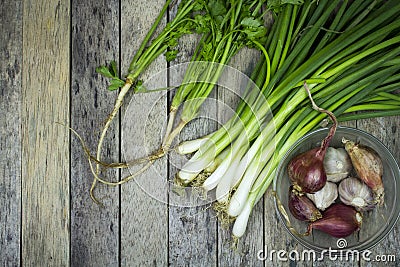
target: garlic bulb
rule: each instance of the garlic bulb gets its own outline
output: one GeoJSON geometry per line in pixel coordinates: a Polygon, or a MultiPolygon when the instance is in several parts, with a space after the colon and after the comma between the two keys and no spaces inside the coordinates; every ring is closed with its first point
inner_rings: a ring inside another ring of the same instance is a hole
{"type": "Polygon", "coordinates": [[[344,204],[350,205],[354,207],[360,211],[364,211],[373,209],[375,205],[373,194],[371,189],[364,183],[359,179],[354,177],[350,177],[345,179],[340,183],[338,188],[340,199],[344,204]]]}
{"type": "Polygon", "coordinates": [[[371,188],[374,195],[374,201],[380,205],[383,205],[384,201],[384,187],[382,179],[383,171],[383,164],[381,159],[378,153],[370,147],[348,140],[343,137],[342,142],[351,159],[352,164],[359,178],[370,188],[371,188]]]}
{"type": "Polygon", "coordinates": [[[352,169],[352,165],[351,160],[348,154],[344,148],[338,148],[328,147],[324,160],[324,167],[327,177],[327,181],[338,182],[347,177],[352,169]]]}
{"type": "Polygon", "coordinates": [[[323,211],[327,208],[335,201],[338,196],[337,185],[331,182],[327,182],[323,188],[315,193],[311,194],[307,194],[307,197],[311,200],[312,200],[315,205],[318,209],[323,211]]]}

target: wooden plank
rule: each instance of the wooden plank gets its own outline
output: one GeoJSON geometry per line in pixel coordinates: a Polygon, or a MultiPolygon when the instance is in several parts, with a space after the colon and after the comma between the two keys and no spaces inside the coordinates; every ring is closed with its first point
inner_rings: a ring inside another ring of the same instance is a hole
{"type": "MultiPolygon", "coordinates": [[[[119,55],[119,0],[112,1],[73,1],[72,6],[72,43],[71,58],[72,62],[71,83],[71,126],[80,133],[93,154],[95,154],[100,133],[105,121],[112,109],[117,93],[108,91],[107,88],[109,81],[95,72],[96,67],[108,63],[112,60],[118,61],[119,55]]],[[[71,143],[71,265],[76,266],[80,265],[89,266],[117,266],[119,254],[119,191],[117,187],[112,188],[99,183],[95,190],[95,196],[100,199],[105,208],[94,203],[89,195],[93,177],[88,162],[78,139],[73,136],[71,143]]],[[[103,147],[102,159],[108,162],[113,161],[119,161],[119,121],[117,117],[108,131],[103,147]]],[[[119,180],[118,171],[112,170],[101,173],[106,180],[119,180]]]]}
{"type": "Polygon", "coordinates": [[[27,266],[64,266],[69,265],[69,211],[69,184],[70,180],[69,169],[69,130],[57,124],[57,122],[69,125],[69,78],[70,6],[69,1],[41,0],[23,0],[23,37],[22,112],[22,182],[22,263],[27,266]]]}
{"type": "MultiPolygon", "coordinates": [[[[260,201],[254,208],[250,216],[246,233],[238,242],[237,248],[234,247],[232,236],[232,228],[227,229],[219,223],[218,226],[218,266],[263,266],[263,263],[257,259],[257,251],[263,248],[263,229],[264,225],[263,210],[263,201],[260,201]]],[[[229,119],[239,103],[238,88],[224,88],[218,87],[218,95],[219,105],[218,114],[219,124],[225,122],[229,119]],[[233,109],[230,112],[229,108],[233,109]]],[[[233,58],[229,65],[250,77],[251,72],[260,56],[260,53],[255,50],[244,48],[233,58]]],[[[241,80],[237,77],[231,77],[235,80],[241,80]]]]}
{"type": "MultiPolygon", "coordinates": [[[[169,193],[170,206],[169,211],[169,264],[173,266],[215,266],[217,253],[216,224],[216,218],[210,204],[199,199],[199,192],[189,186],[186,189],[186,193],[181,195],[177,194],[174,190],[176,187],[173,181],[175,176],[190,156],[177,156],[175,152],[171,152],[169,166],[169,179],[171,182],[169,193]]],[[[209,99],[205,101],[200,109],[198,116],[193,121],[188,123],[177,138],[177,144],[183,141],[195,139],[210,133],[216,129],[216,111],[215,92],[212,92],[209,99]]],[[[194,36],[187,36],[187,38],[183,38],[179,47],[181,55],[172,65],[181,62],[188,62],[192,53],[190,48],[195,46],[196,40],[194,36]]],[[[171,74],[170,79],[171,84],[175,84],[175,77],[171,74]]]]}
{"type": "Polygon", "coordinates": [[[0,111],[2,115],[0,119],[0,199],[0,258],[3,265],[17,266],[20,262],[20,232],[21,222],[20,218],[21,206],[21,136],[20,128],[21,126],[21,92],[22,58],[20,52],[22,49],[22,8],[21,1],[9,1],[2,4],[0,11],[0,62],[3,62],[0,66],[0,111]]]}
{"type": "MultiPolygon", "coordinates": [[[[167,164],[165,159],[160,159],[143,174],[135,178],[135,180],[121,186],[121,266],[166,266],[168,259],[168,207],[164,201],[167,197],[167,186],[166,182],[167,172],[167,164]]],[[[165,94],[161,93],[131,95],[126,98],[123,118],[128,119],[122,121],[123,138],[122,142],[123,159],[129,160],[146,155],[159,148],[163,129],[163,124],[166,120],[167,100],[165,94]],[[130,99],[132,103],[128,106],[130,99]]],[[[130,62],[144,37],[162,8],[164,1],[124,0],[121,7],[121,45],[122,73],[126,72],[130,62]]],[[[150,65],[148,71],[140,77],[146,82],[151,75],[167,67],[165,59],[161,57],[150,65]]],[[[167,74],[157,75],[161,86],[167,86],[167,74]]],[[[139,169],[135,167],[129,170],[133,172],[139,169]]],[[[159,26],[165,25],[166,17],[159,26]]],[[[128,171],[122,174],[127,175],[128,171]]]]}
{"type": "MultiPolygon", "coordinates": [[[[175,152],[171,152],[169,160],[169,178],[171,182],[171,186],[169,192],[170,205],[169,212],[169,264],[173,266],[215,266],[217,262],[216,220],[215,215],[209,203],[203,202],[199,199],[197,193],[191,189],[187,188],[187,195],[180,195],[173,191],[174,186],[172,182],[176,174],[184,163],[188,160],[189,156],[177,156],[175,152]],[[182,206],[186,201],[191,202],[186,206],[182,206]]],[[[215,90],[209,95],[214,100],[207,100],[201,107],[197,118],[188,123],[177,138],[176,143],[201,137],[215,130],[217,126],[217,107],[215,99],[215,90]]],[[[179,52],[176,59],[169,66],[176,66],[177,64],[189,62],[199,41],[199,35],[188,35],[181,38],[178,47],[179,52]]],[[[171,73],[169,77],[170,84],[179,84],[179,79],[176,74],[171,73]]],[[[177,10],[176,5],[170,12],[170,19],[174,18],[177,10]]],[[[171,92],[170,101],[173,98],[174,92],[171,92]]],[[[185,74],[182,70],[181,75],[185,74]]]]}
{"type": "MultiPolygon", "coordinates": [[[[398,163],[400,162],[400,128],[399,130],[400,122],[400,115],[395,117],[377,118],[366,120],[359,120],[357,123],[357,128],[361,129],[370,133],[382,141],[392,154],[398,163]]],[[[370,257],[373,261],[369,261],[361,260],[361,266],[398,266],[398,260],[400,257],[400,253],[398,249],[400,228],[399,223],[397,223],[391,233],[374,248],[370,249],[371,253],[370,257]],[[374,262],[376,256],[383,256],[391,255],[395,255],[396,261],[386,262],[374,262]]]]}

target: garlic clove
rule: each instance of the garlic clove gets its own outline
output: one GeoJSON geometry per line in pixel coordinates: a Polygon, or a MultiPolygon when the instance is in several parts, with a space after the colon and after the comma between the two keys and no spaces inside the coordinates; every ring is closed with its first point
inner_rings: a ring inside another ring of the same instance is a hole
{"type": "Polygon", "coordinates": [[[340,183],[338,188],[340,200],[345,204],[355,207],[358,211],[365,211],[373,209],[375,205],[374,197],[371,189],[364,183],[359,179],[354,177],[350,177],[345,179],[340,183]]]}
{"type": "Polygon", "coordinates": [[[318,209],[323,211],[329,207],[330,205],[334,203],[338,196],[337,184],[331,182],[327,182],[323,188],[315,193],[311,194],[307,194],[307,197],[315,204],[318,209]]]}
{"type": "Polygon", "coordinates": [[[345,172],[347,173],[337,173],[331,174],[327,173],[327,181],[335,183],[339,182],[345,178],[348,177],[349,173],[345,172]]]}
{"type": "Polygon", "coordinates": [[[348,154],[344,148],[338,148],[328,147],[324,160],[324,168],[327,176],[327,180],[333,182],[339,182],[343,179],[347,177],[352,169],[352,165],[351,160],[348,154]]]}
{"type": "Polygon", "coordinates": [[[370,147],[355,143],[355,142],[343,138],[342,142],[351,159],[354,168],[358,176],[366,185],[372,189],[374,196],[374,201],[380,205],[383,205],[384,201],[384,189],[382,180],[383,170],[383,166],[382,161],[378,153],[370,147]]]}

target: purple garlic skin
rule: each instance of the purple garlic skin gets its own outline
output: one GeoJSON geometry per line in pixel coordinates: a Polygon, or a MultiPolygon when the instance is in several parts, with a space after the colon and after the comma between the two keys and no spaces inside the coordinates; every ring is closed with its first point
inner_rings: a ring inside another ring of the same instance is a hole
{"type": "Polygon", "coordinates": [[[383,166],[382,161],[380,157],[376,151],[369,147],[359,144],[354,143],[353,141],[347,140],[343,138],[342,142],[351,159],[354,168],[358,176],[366,185],[372,189],[374,196],[374,200],[378,205],[383,205],[384,201],[384,188],[382,180],[383,170],[383,166]]]}
{"type": "Polygon", "coordinates": [[[302,193],[313,193],[318,191],[322,189],[325,185],[327,178],[325,171],[324,172],[323,159],[324,153],[320,153],[320,148],[314,148],[295,157],[289,162],[288,167],[288,174],[293,184],[295,189],[302,193]]]}
{"type": "Polygon", "coordinates": [[[297,219],[303,221],[312,222],[322,218],[321,212],[316,208],[313,202],[304,195],[302,195],[295,190],[294,190],[292,186],[291,186],[289,190],[289,199],[288,203],[289,209],[292,215],[297,219]]]}
{"type": "Polygon", "coordinates": [[[362,222],[362,217],[360,213],[356,211],[353,207],[349,206],[340,203],[336,203],[329,207],[323,214],[323,218],[309,224],[307,233],[310,234],[313,229],[317,229],[337,238],[341,238],[346,237],[359,230],[362,222]]]}

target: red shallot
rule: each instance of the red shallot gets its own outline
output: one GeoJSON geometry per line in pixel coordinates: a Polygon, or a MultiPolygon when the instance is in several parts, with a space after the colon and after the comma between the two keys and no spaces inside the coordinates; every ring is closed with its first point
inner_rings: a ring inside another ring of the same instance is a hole
{"type": "Polygon", "coordinates": [[[297,156],[290,161],[288,165],[288,174],[294,186],[294,188],[300,192],[309,193],[313,193],[319,191],[325,186],[327,179],[323,163],[326,152],[331,140],[336,132],[337,124],[336,118],[332,112],[318,107],[313,100],[309,88],[305,82],[304,86],[312,103],[313,108],[318,111],[328,114],[333,122],[328,135],[321,143],[320,147],[314,148],[297,156]]]}
{"type": "Polygon", "coordinates": [[[362,218],[361,213],[357,212],[353,207],[349,206],[340,203],[336,203],[329,207],[323,214],[322,218],[314,222],[310,223],[308,227],[307,234],[310,234],[313,229],[316,229],[324,232],[334,237],[339,238],[347,237],[356,231],[359,230],[362,222],[362,218]]]}

